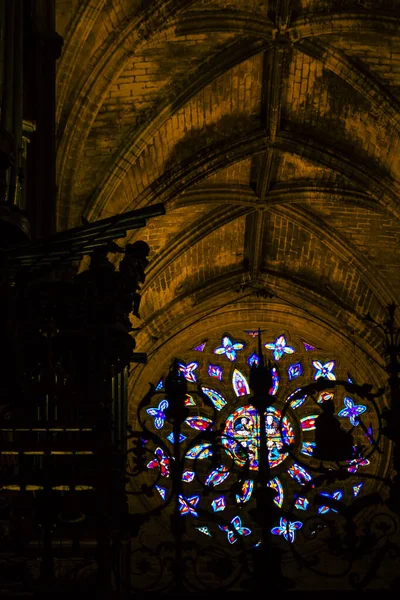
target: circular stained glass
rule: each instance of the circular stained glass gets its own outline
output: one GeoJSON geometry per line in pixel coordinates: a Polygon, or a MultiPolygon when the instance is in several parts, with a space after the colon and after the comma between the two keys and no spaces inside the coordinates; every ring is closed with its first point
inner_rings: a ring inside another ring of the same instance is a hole
{"type": "MultiPolygon", "coordinates": [[[[260,447],[259,438],[259,416],[254,406],[247,405],[237,409],[226,418],[222,436],[222,442],[225,447],[232,455],[236,463],[242,466],[249,460],[249,468],[253,470],[258,468],[260,447]]],[[[288,454],[282,451],[283,445],[290,445],[294,443],[294,430],[286,414],[283,418],[280,410],[274,407],[268,407],[265,416],[265,428],[267,439],[268,455],[270,468],[274,468],[280,464],[287,458],[288,454]]]]}
{"type": "MultiPolygon", "coordinates": [[[[271,361],[270,405],[265,412],[265,438],[270,471],[269,485],[276,493],[273,501],[283,514],[270,533],[282,536],[290,544],[299,538],[298,529],[304,532],[312,514],[333,516],[337,515],[331,507],[314,503],[316,494],[350,503],[355,497],[372,492],[373,479],[359,480],[365,472],[379,472],[379,453],[372,453],[380,438],[374,433],[380,429],[376,412],[371,404],[365,405],[343,389],[328,387],[310,395],[300,393],[304,386],[319,380],[353,382],[353,375],[329,353],[305,340],[282,332],[263,332],[262,350],[265,361],[271,361]],[[335,483],[326,482],[318,487],[313,485],[313,479],[320,471],[320,461],[314,458],[316,420],[321,413],[323,402],[334,402],[335,412],[342,428],[353,436],[354,442],[361,450],[354,459],[346,461],[341,467],[348,476],[335,483]]],[[[242,538],[253,545],[259,541],[251,514],[257,482],[260,459],[260,417],[252,401],[249,370],[260,362],[258,332],[254,330],[237,330],[221,333],[199,341],[177,358],[179,367],[187,382],[188,392],[185,403],[187,415],[179,431],[179,461],[182,457],[181,492],[178,499],[180,515],[193,520],[193,532],[232,544],[242,538]],[[209,521],[205,515],[213,512],[213,519],[209,521]],[[216,446],[215,439],[220,440],[220,448],[216,446]]],[[[156,483],[156,501],[173,506],[172,470],[177,461],[173,454],[177,447],[172,425],[168,417],[169,404],[164,387],[166,372],[158,372],[153,398],[142,406],[145,418],[138,418],[145,426],[140,448],[145,456],[150,489],[156,483]]]]}

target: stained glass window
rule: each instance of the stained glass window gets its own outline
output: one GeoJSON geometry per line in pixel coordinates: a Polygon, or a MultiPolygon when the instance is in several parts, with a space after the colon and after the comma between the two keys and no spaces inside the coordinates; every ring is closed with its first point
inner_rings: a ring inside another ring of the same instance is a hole
{"type": "MultiPolygon", "coordinates": [[[[260,364],[259,333],[255,327],[245,330],[227,331],[208,336],[207,342],[201,341],[179,359],[179,366],[188,384],[185,406],[187,413],[183,421],[179,441],[180,456],[184,458],[181,493],[178,498],[180,514],[188,521],[201,519],[201,525],[191,527],[192,534],[205,539],[212,537],[213,543],[235,544],[239,540],[255,547],[260,538],[250,514],[255,505],[258,473],[261,457],[267,458],[270,471],[268,486],[274,491],[273,500],[277,510],[282,512],[270,532],[280,542],[297,543],[302,537],[303,522],[296,518],[306,511],[307,516],[314,514],[321,518],[335,518],[335,509],[323,503],[323,497],[349,502],[361,494],[366,494],[367,485],[360,482],[360,473],[367,472],[371,464],[367,449],[373,449],[374,433],[378,428],[371,409],[343,389],[323,389],[323,381],[348,380],[346,366],[342,366],[331,355],[301,339],[281,331],[262,331],[262,342],[264,365],[271,361],[271,386],[263,419],[252,400],[250,369],[260,364]],[[315,423],[326,401],[332,401],[341,427],[355,436],[354,441],[364,452],[345,462],[343,467],[350,477],[341,490],[327,483],[322,492],[312,481],[319,463],[313,456],[315,448],[315,423]],[[313,395],[300,392],[302,388],[316,381],[322,381],[321,389],[313,395]],[[264,430],[266,454],[261,456],[260,438],[262,426],[264,430]],[[219,435],[220,447],[215,449],[210,439],[214,433],[219,435]],[[206,524],[204,511],[214,517],[206,524]],[[322,501],[319,505],[315,500],[317,494],[321,495],[322,501]],[[366,414],[369,421],[362,422],[366,414]]],[[[154,375],[158,382],[153,400],[144,409],[146,427],[163,440],[164,444],[155,444],[146,436],[152,454],[145,462],[150,476],[157,479],[155,497],[159,504],[169,502],[173,457],[167,452],[174,447],[174,437],[164,385],[167,369],[154,375]]]]}

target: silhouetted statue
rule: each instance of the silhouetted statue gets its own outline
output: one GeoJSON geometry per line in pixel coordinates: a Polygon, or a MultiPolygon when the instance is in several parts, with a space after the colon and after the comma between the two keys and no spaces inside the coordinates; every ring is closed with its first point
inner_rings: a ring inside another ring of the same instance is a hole
{"type": "Polygon", "coordinates": [[[327,400],[321,406],[323,412],[315,419],[315,439],[316,445],[313,453],[313,457],[321,460],[340,461],[349,460],[353,458],[353,436],[341,428],[339,420],[334,416],[334,404],[332,400],[327,400]]]}
{"type": "Polygon", "coordinates": [[[145,280],[145,269],[149,263],[147,257],[150,251],[148,244],[142,239],[131,244],[127,244],[125,248],[125,255],[120,264],[119,268],[119,272],[123,278],[123,287],[130,297],[132,308],[132,312],[136,317],[140,318],[139,310],[141,297],[139,292],[141,285],[145,280]]]}
{"type": "Polygon", "coordinates": [[[101,274],[105,272],[111,273],[115,271],[115,267],[108,258],[108,253],[112,251],[110,245],[105,245],[94,249],[91,255],[90,260],[89,271],[92,273],[101,274]]]}

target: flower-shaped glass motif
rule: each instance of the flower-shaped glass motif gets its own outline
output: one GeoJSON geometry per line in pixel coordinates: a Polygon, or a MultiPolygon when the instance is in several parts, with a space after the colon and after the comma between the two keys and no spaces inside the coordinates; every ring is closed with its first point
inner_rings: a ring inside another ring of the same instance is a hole
{"type": "Polygon", "coordinates": [[[189,515],[196,517],[198,517],[198,513],[195,509],[200,501],[200,496],[198,495],[187,497],[182,495],[178,496],[180,514],[184,516],[189,515]]]}
{"type": "Polygon", "coordinates": [[[275,535],[283,535],[285,539],[291,543],[293,543],[295,539],[295,531],[300,529],[302,527],[303,523],[299,521],[292,522],[283,517],[280,520],[280,525],[276,527],[272,528],[271,533],[275,535]]]}
{"type": "Polygon", "coordinates": [[[166,415],[164,411],[168,408],[169,405],[167,400],[163,399],[159,404],[157,408],[151,408],[147,409],[147,413],[154,418],[154,426],[158,429],[162,428],[166,419],[166,415]]]}
{"type": "Polygon", "coordinates": [[[322,378],[326,378],[330,380],[336,380],[336,375],[332,372],[335,367],[335,361],[329,361],[323,365],[320,361],[313,361],[312,364],[316,370],[314,377],[315,380],[322,378]]]}
{"type": "Polygon", "coordinates": [[[350,422],[353,426],[357,426],[359,423],[358,416],[363,413],[367,410],[367,406],[361,404],[357,406],[351,398],[345,397],[344,400],[345,408],[341,410],[338,414],[339,417],[344,418],[349,418],[350,422]]]}
{"type": "Polygon", "coordinates": [[[286,339],[284,335],[281,335],[273,342],[265,344],[265,348],[273,351],[274,360],[279,361],[284,354],[292,354],[296,351],[291,347],[287,345],[286,339]]]}
{"type": "Polygon", "coordinates": [[[232,341],[230,337],[226,335],[222,337],[222,346],[218,347],[213,352],[218,355],[225,355],[232,363],[236,359],[236,355],[238,350],[242,350],[244,348],[244,344],[240,342],[236,342],[232,341]]]}
{"type": "Polygon", "coordinates": [[[227,532],[228,541],[232,544],[236,542],[239,536],[247,536],[251,534],[251,529],[242,526],[241,518],[239,516],[235,516],[231,521],[231,525],[227,526],[223,525],[223,526],[219,525],[220,529],[227,532]]]}
{"type": "Polygon", "coordinates": [[[160,470],[161,476],[165,477],[169,477],[169,458],[159,446],[154,453],[156,457],[147,464],[147,468],[152,469],[159,468],[160,470]]]}
{"type": "Polygon", "coordinates": [[[193,361],[187,365],[181,362],[178,363],[178,367],[181,372],[183,373],[186,380],[192,383],[193,383],[197,382],[196,375],[194,372],[198,367],[199,366],[197,362],[193,361]]]}

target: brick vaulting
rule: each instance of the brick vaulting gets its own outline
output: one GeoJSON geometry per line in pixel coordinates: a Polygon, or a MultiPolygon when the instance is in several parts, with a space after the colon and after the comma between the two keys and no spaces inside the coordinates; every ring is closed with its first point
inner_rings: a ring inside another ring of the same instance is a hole
{"type": "Polygon", "coordinates": [[[400,0],[57,0],[57,31],[65,38],[57,74],[57,145],[58,229],[74,228],[84,217],[90,221],[162,201],[167,214],[150,220],[145,229],[135,230],[135,239],[146,239],[152,250],[142,297],[141,320],[135,319],[137,349],[148,354],[148,364],[134,367],[131,380],[137,398],[173,356],[218,330],[260,326],[274,333],[291,330],[314,344],[335,352],[374,383],[385,381],[380,332],[363,319],[368,312],[378,321],[384,318],[386,305],[400,299],[400,0]]]}

